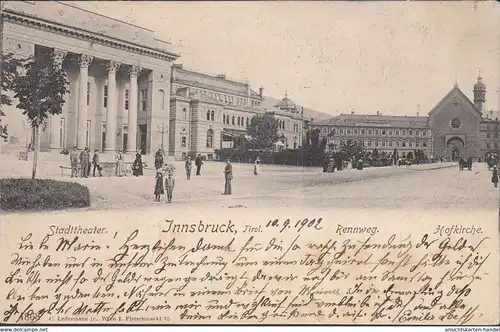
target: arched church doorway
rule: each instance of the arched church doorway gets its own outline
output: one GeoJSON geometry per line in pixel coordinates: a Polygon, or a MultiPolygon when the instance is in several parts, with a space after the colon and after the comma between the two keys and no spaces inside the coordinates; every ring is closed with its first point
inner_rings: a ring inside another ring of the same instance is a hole
{"type": "Polygon", "coordinates": [[[465,146],[464,142],[461,138],[457,137],[453,137],[449,139],[447,143],[447,147],[448,157],[450,157],[452,161],[456,161],[460,159],[460,158],[464,156],[464,150],[465,146]]]}

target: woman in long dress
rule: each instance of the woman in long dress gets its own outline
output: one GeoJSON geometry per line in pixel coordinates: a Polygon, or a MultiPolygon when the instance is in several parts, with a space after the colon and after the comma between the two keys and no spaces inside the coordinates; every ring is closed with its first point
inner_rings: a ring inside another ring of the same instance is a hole
{"type": "Polygon", "coordinates": [[[143,172],[142,157],[140,153],[141,149],[137,150],[136,156],[133,165],[133,175],[137,177],[138,176],[142,176],[143,174],[143,172]]]}
{"type": "Polygon", "coordinates": [[[254,175],[258,175],[260,171],[260,159],[261,158],[257,157],[254,163],[254,175]]]}
{"type": "Polygon", "coordinates": [[[164,192],[163,178],[163,174],[161,170],[159,169],[158,168],[156,175],[156,180],[154,193],[155,195],[155,202],[160,202],[161,196],[162,195],[166,192],[164,192]]]}
{"type": "Polygon", "coordinates": [[[494,185],[494,187],[497,187],[498,185],[498,174],[497,167],[495,164],[493,167],[492,178],[491,180],[494,185]]]}
{"type": "Polygon", "coordinates": [[[116,176],[118,177],[122,177],[123,175],[123,158],[122,151],[120,150],[118,150],[118,152],[116,156],[115,157],[116,163],[117,161],[116,168],[116,176]]]}

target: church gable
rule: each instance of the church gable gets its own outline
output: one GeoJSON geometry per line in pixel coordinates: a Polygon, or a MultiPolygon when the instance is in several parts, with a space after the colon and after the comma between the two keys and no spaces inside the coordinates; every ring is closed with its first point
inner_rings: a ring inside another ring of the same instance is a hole
{"type": "Polygon", "coordinates": [[[474,113],[475,116],[482,118],[482,114],[476,108],[469,98],[463,93],[456,84],[453,89],[429,112],[429,117],[435,116],[439,112],[447,109],[450,104],[454,104],[458,102],[466,106],[466,110],[474,113]]]}

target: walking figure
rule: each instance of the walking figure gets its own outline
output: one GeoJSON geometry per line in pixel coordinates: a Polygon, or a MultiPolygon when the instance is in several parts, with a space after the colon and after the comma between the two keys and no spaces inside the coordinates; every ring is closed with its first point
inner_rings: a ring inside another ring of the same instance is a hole
{"type": "Polygon", "coordinates": [[[185,164],[185,168],[186,172],[187,180],[191,180],[190,179],[192,168],[192,163],[191,158],[192,157],[188,156],[186,161],[185,164]]]}
{"type": "Polygon", "coordinates": [[[80,154],[81,173],[81,177],[86,178],[87,178],[89,174],[90,164],[90,157],[89,150],[86,146],[85,148],[80,154]]]}
{"type": "Polygon", "coordinates": [[[493,167],[493,172],[491,181],[493,182],[495,188],[496,186],[497,188],[498,182],[498,174],[497,167],[495,164],[493,167]]]}
{"type": "Polygon", "coordinates": [[[79,161],[78,154],[78,149],[75,145],[71,153],[70,154],[71,172],[71,177],[78,177],[78,165],[79,161]]]}
{"type": "Polygon", "coordinates": [[[101,176],[102,178],[102,172],[101,174],[102,167],[100,166],[98,150],[96,149],[93,156],[93,163],[94,167],[93,168],[93,177],[97,176],[96,175],[96,169],[98,170],[100,178],[101,176]]]}
{"type": "Polygon", "coordinates": [[[197,176],[201,175],[201,168],[203,164],[201,156],[201,154],[198,154],[198,155],[195,160],[195,164],[197,168],[196,174],[197,176]]]}
{"type": "Polygon", "coordinates": [[[261,158],[257,157],[254,164],[254,175],[258,175],[260,171],[260,159],[261,158]]]}
{"type": "Polygon", "coordinates": [[[142,162],[141,149],[138,149],[136,155],[135,159],[133,163],[133,175],[137,177],[143,175],[143,166],[142,162]]]}
{"type": "Polygon", "coordinates": [[[174,172],[169,172],[167,177],[165,180],[165,185],[168,203],[171,203],[173,191],[175,186],[175,179],[173,173],[174,172]]]}
{"type": "Polygon", "coordinates": [[[224,195],[231,195],[232,193],[232,187],[231,182],[233,178],[232,167],[232,166],[229,159],[226,160],[226,165],[223,173],[225,174],[225,188],[224,195]]]}
{"type": "Polygon", "coordinates": [[[163,180],[163,174],[161,170],[159,168],[156,173],[156,180],[154,193],[155,195],[155,202],[160,202],[161,195],[165,194],[164,193],[163,180]]]}
{"type": "Polygon", "coordinates": [[[156,152],[155,157],[155,169],[161,169],[163,166],[164,162],[163,157],[163,153],[161,149],[160,149],[156,152]]]}
{"type": "Polygon", "coordinates": [[[116,176],[118,177],[122,177],[123,175],[123,158],[122,151],[120,150],[118,150],[117,154],[115,157],[116,163],[117,161],[116,168],[116,176]]]}

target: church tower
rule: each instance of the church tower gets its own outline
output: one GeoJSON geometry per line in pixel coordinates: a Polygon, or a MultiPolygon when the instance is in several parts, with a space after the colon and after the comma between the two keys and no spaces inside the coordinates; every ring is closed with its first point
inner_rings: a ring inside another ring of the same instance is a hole
{"type": "Polygon", "coordinates": [[[483,112],[485,107],[485,103],[486,99],[485,100],[486,91],[486,87],[484,83],[482,82],[482,78],[480,74],[479,75],[477,79],[477,83],[474,86],[473,92],[474,94],[474,104],[477,110],[481,112],[483,112]]]}

